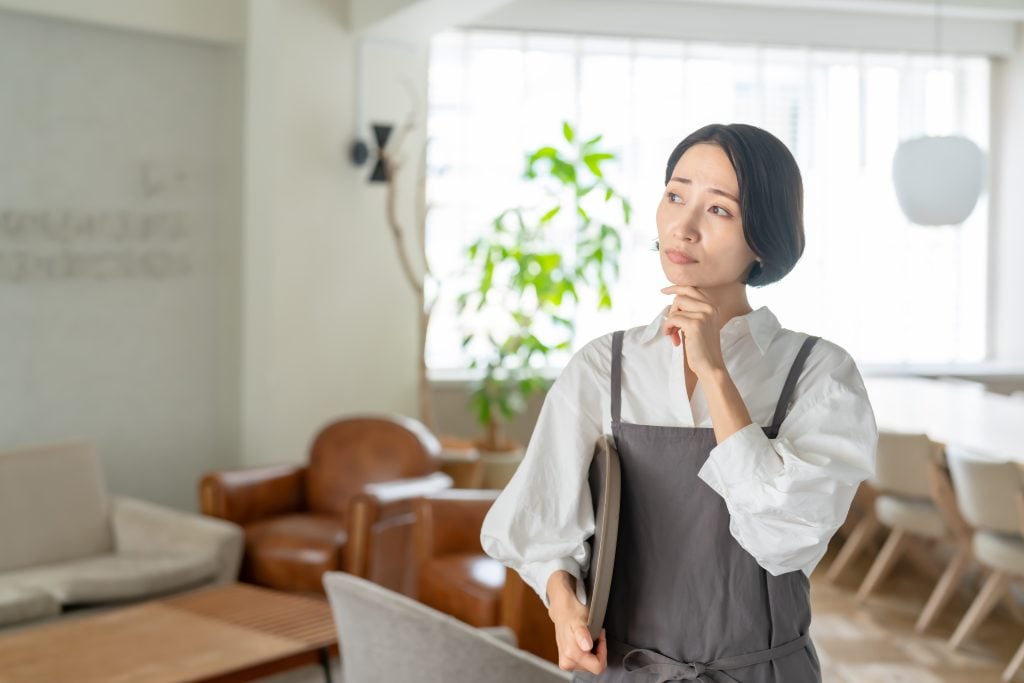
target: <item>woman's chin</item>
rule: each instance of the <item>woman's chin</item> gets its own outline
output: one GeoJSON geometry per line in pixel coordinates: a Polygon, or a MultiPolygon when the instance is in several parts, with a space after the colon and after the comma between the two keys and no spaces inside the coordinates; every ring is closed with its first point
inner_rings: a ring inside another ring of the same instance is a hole
{"type": "Polygon", "coordinates": [[[692,286],[699,287],[703,286],[705,279],[698,276],[689,274],[684,272],[679,272],[679,267],[668,270],[667,268],[665,274],[668,280],[674,284],[684,286],[692,286]]]}

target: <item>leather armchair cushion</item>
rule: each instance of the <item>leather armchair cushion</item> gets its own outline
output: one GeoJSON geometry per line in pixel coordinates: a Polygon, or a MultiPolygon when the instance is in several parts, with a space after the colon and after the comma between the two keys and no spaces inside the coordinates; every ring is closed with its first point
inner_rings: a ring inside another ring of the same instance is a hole
{"type": "Polygon", "coordinates": [[[322,593],[322,573],[344,569],[344,551],[349,537],[345,522],[336,516],[309,514],[291,514],[250,523],[246,527],[247,568],[251,579],[260,584],[284,590],[302,590],[322,593]]]}
{"type": "Polygon", "coordinates": [[[421,567],[419,600],[424,603],[474,626],[494,626],[500,623],[501,596],[505,578],[505,566],[495,560],[479,553],[464,553],[448,555],[428,560],[421,567]]]}

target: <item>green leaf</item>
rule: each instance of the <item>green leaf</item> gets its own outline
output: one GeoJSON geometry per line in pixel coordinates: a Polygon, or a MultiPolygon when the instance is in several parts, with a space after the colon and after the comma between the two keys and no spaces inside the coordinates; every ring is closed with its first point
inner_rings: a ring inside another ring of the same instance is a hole
{"type": "Polygon", "coordinates": [[[594,137],[588,140],[584,143],[582,147],[586,150],[592,147],[603,138],[603,134],[599,134],[594,137]]]}
{"type": "Polygon", "coordinates": [[[575,137],[575,134],[573,128],[568,121],[563,121],[563,134],[567,142],[572,143],[575,137]]]}
{"type": "Polygon", "coordinates": [[[554,159],[558,157],[558,152],[553,146],[547,146],[540,148],[529,155],[530,162],[536,161],[542,158],[554,159]]]}
{"type": "Polygon", "coordinates": [[[600,168],[600,162],[605,160],[614,158],[614,155],[607,153],[592,153],[584,156],[583,160],[584,162],[595,176],[599,177],[603,177],[603,174],[600,168]]]}
{"type": "Polygon", "coordinates": [[[613,195],[613,191],[611,187],[606,188],[605,196],[605,200],[606,202],[610,200],[613,195]]]}
{"type": "Polygon", "coordinates": [[[576,172],[575,167],[568,163],[561,160],[553,160],[552,165],[552,174],[566,185],[572,185],[576,183],[576,172]]]}
{"type": "Polygon", "coordinates": [[[590,218],[586,211],[581,207],[577,207],[578,213],[585,223],[589,224],[590,218]]]}
{"type": "Polygon", "coordinates": [[[544,214],[540,219],[540,223],[544,224],[550,221],[554,216],[558,214],[561,209],[561,205],[558,205],[544,214]]]}

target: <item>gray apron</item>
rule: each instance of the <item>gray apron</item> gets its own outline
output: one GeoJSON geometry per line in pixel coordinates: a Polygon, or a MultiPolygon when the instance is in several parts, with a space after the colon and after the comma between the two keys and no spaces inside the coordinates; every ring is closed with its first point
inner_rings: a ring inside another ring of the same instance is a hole
{"type": "MultiPolygon", "coordinates": [[[[703,683],[821,683],[820,663],[808,631],[811,619],[809,581],[801,569],[773,577],[735,540],[730,531],[730,515],[722,497],[696,475],[717,443],[713,428],[644,425],[621,421],[621,353],[624,330],[613,333],[611,381],[612,431],[621,462],[620,522],[614,569],[604,625],[608,644],[608,666],[600,675],[576,671],[573,681],[660,683],[667,681],[699,681],[703,683]]],[[[805,359],[818,337],[807,336],[793,363],[777,404],[771,427],[761,427],[769,438],[776,438],[805,359]]]]}

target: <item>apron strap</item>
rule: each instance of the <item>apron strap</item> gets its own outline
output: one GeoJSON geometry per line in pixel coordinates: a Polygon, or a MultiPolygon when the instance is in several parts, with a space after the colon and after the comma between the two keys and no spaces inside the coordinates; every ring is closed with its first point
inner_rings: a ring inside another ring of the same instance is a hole
{"type": "Polygon", "coordinates": [[[612,430],[616,448],[620,447],[621,399],[621,355],[624,333],[624,329],[613,332],[612,344],[611,389],[612,430]]]}
{"type": "Polygon", "coordinates": [[[777,404],[771,428],[771,439],[777,435],[789,406],[795,385],[801,373],[805,361],[811,349],[820,337],[808,335],[805,339],[791,367],[777,404]]]}

